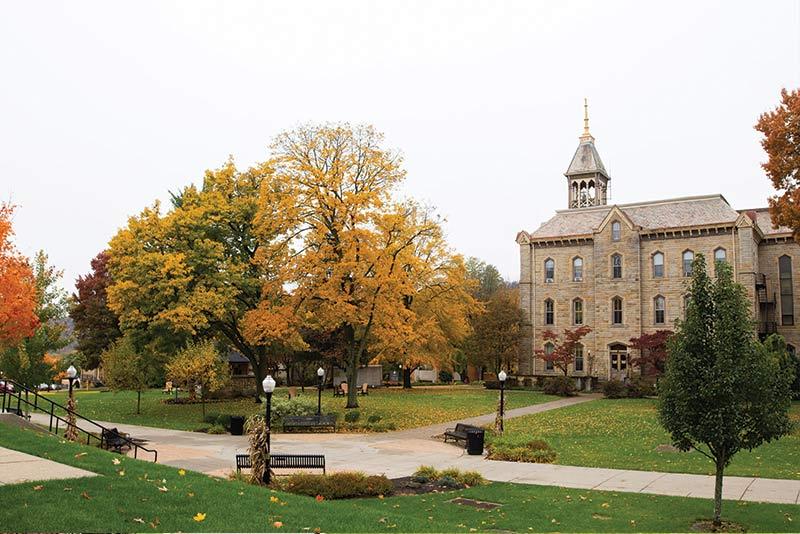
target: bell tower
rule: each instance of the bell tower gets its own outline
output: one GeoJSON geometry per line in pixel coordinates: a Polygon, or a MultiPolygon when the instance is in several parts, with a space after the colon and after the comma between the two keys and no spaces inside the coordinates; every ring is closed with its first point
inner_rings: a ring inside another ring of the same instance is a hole
{"type": "Polygon", "coordinates": [[[594,138],[589,132],[588,100],[584,98],[584,128],[583,133],[579,138],[579,145],[565,174],[568,184],[568,209],[606,205],[608,196],[608,183],[610,179],[601,160],[594,143],[594,138]]]}

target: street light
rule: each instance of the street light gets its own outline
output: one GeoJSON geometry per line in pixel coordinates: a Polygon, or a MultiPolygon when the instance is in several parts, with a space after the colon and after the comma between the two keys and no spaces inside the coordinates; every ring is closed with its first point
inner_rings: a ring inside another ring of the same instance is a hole
{"type": "Polygon", "coordinates": [[[69,383],[69,388],[67,408],[67,415],[68,419],[67,424],[67,428],[65,434],[65,439],[72,441],[76,440],[77,436],[75,412],[75,402],[73,390],[73,385],[78,373],[77,369],[72,365],[70,365],[66,372],[69,383]]]}
{"type": "Polygon", "coordinates": [[[505,371],[501,370],[498,376],[500,383],[501,394],[500,401],[500,432],[502,433],[504,429],[504,423],[503,419],[504,415],[504,392],[505,382],[507,378],[507,375],[505,371]]]}
{"type": "Polygon", "coordinates": [[[317,416],[321,416],[321,395],[323,387],[324,381],[324,376],[325,372],[323,367],[319,367],[317,371],[317,375],[319,379],[318,384],[318,405],[317,416]]]}
{"type": "Polygon", "coordinates": [[[271,400],[276,384],[275,380],[268,374],[261,383],[266,394],[267,401],[266,406],[266,417],[265,421],[266,429],[266,445],[267,449],[266,454],[266,464],[263,476],[263,481],[267,486],[270,482],[270,435],[271,427],[270,423],[271,409],[271,400]]]}

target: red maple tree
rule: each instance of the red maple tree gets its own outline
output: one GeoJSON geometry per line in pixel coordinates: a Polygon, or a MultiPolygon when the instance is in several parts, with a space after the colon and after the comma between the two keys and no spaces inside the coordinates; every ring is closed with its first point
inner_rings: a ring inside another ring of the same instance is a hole
{"type": "Polygon", "coordinates": [[[566,377],[568,374],[569,365],[574,361],[576,347],[580,342],[582,338],[593,330],[589,327],[584,325],[572,330],[565,329],[560,340],[558,333],[548,330],[543,332],[542,337],[546,343],[549,342],[553,345],[553,350],[549,352],[543,348],[535,350],[535,355],[546,362],[552,362],[553,366],[563,372],[566,377]]]}
{"type": "Polygon", "coordinates": [[[33,273],[28,260],[18,252],[11,240],[13,233],[11,218],[14,210],[13,206],[5,203],[0,206],[0,348],[14,345],[23,339],[32,335],[39,324],[38,317],[36,313],[36,291],[33,273]]]}
{"type": "Polygon", "coordinates": [[[630,364],[635,367],[639,367],[643,375],[657,377],[662,375],[665,370],[667,358],[667,343],[673,332],[669,330],[658,330],[652,333],[645,333],[638,337],[630,339],[631,347],[639,350],[639,356],[630,359],[630,364]]]}

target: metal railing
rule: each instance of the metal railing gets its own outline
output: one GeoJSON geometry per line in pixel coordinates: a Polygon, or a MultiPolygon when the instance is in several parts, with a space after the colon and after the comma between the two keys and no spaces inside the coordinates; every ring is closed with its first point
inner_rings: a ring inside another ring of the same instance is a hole
{"type": "Polygon", "coordinates": [[[153,462],[157,463],[158,457],[158,451],[143,446],[134,439],[127,437],[115,429],[110,429],[69,409],[62,405],[12,380],[4,379],[5,384],[2,388],[2,401],[0,405],[0,413],[13,413],[24,417],[24,411],[39,411],[49,416],[48,431],[57,435],[61,423],[65,430],[69,425],[69,421],[64,417],[56,413],[56,408],[60,408],[66,415],[73,414],[77,420],[84,421],[99,430],[99,437],[96,429],[93,433],[74,424],[77,431],[86,435],[86,444],[90,445],[93,439],[97,440],[101,449],[111,436],[115,441],[119,440],[124,442],[134,450],[134,458],[138,458],[139,449],[153,454],[153,462]],[[9,391],[9,385],[13,385],[13,391],[9,391]],[[32,394],[33,403],[30,399],[32,394]]]}

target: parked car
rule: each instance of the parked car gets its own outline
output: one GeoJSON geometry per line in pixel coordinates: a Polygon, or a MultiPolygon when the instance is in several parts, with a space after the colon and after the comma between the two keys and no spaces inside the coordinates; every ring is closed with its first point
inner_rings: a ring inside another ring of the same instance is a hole
{"type": "Polygon", "coordinates": [[[14,388],[13,384],[8,383],[4,381],[0,381],[0,393],[12,393],[14,392],[14,388]]]}

